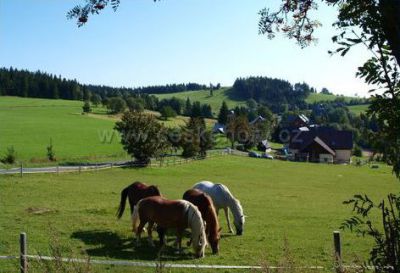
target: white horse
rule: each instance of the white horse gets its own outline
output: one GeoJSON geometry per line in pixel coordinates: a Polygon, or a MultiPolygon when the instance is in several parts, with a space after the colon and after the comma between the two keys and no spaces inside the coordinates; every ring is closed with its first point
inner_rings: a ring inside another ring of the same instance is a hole
{"type": "Polygon", "coordinates": [[[238,199],[234,197],[226,186],[222,184],[215,184],[211,182],[207,181],[202,181],[195,184],[193,188],[200,190],[208,194],[212,198],[217,214],[221,208],[224,209],[225,214],[227,221],[228,227],[230,232],[233,233],[233,231],[230,222],[228,208],[230,209],[234,218],[234,224],[236,229],[237,235],[242,235],[244,227],[245,218],[242,207],[238,199]]]}

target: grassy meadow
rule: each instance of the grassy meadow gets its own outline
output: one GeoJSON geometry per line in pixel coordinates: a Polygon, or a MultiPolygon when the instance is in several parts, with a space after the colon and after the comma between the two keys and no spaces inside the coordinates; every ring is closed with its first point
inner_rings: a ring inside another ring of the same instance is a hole
{"type": "Polygon", "coordinates": [[[202,103],[210,105],[215,116],[217,116],[223,101],[227,103],[228,107],[233,108],[238,105],[245,104],[245,101],[237,100],[233,100],[229,95],[230,89],[226,88],[221,88],[221,89],[213,91],[213,96],[210,96],[210,91],[208,90],[191,91],[175,93],[161,94],[155,94],[159,99],[176,97],[177,98],[185,100],[188,98],[193,102],[195,101],[199,101],[202,103]]]}
{"type": "Polygon", "coordinates": [[[369,105],[370,104],[365,104],[361,105],[358,105],[348,106],[348,109],[352,112],[357,115],[360,115],[362,113],[366,113],[368,109],[369,105]]]}
{"type": "Polygon", "coordinates": [[[114,121],[105,119],[97,119],[86,115],[82,115],[82,107],[83,103],[79,101],[55,100],[9,97],[0,97],[0,154],[2,156],[8,146],[13,146],[17,153],[17,160],[32,164],[33,163],[46,163],[46,148],[49,144],[51,139],[58,161],[95,160],[106,160],[112,158],[126,158],[126,155],[122,148],[117,137],[107,139],[112,141],[103,142],[104,138],[113,134],[114,121]]]}
{"type": "MultiPolygon", "coordinates": [[[[71,246],[75,253],[87,253],[94,259],[119,259],[133,261],[152,261],[157,258],[157,251],[144,242],[139,248],[133,246],[130,219],[127,212],[119,222],[115,217],[121,190],[135,180],[158,185],[164,195],[172,199],[180,199],[184,191],[200,180],[208,180],[226,184],[241,202],[247,217],[243,236],[234,236],[228,233],[223,213],[219,216],[223,231],[219,255],[214,257],[208,247],[205,259],[193,260],[190,255],[192,249],[185,249],[184,255],[176,255],[170,247],[162,255],[163,260],[181,263],[252,265],[268,260],[272,266],[280,260],[284,238],[288,240],[293,256],[301,265],[319,265],[331,268],[333,254],[332,231],[337,230],[343,220],[351,215],[351,209],[341,203],[356,193],[366,193],[375,200],[384,197],[387,193],[398,191],[398,183],[391,173],[390,167],[382,165],[377,169],[371,169],[367,166],[362,167],[273,161],[234,156],[224,156],[182,165],[159,168],[133,169],[118,169],[78,174],[43,175],[7,176],[0,177],[0,255],[17,255],[19,231],[27,232],[30,254],[40,253],[48,256],[50,238],[55,236],[63,247],[71,246]]],[[[349,232],[342,232],[343,255],[346,263],[351,262],[355,255],[365,258],[372,243],[368,240],[357,237],[349,232]]],[[[96,272],[154,272],[150,269],[137,269],[121,266],[96,266],[96,272]]],[[[16,271],[16,262],[0,260],[0,272],[16,271]]],[[[171,272],[188,272],[175,269],[171,272]]],[[[204,270],[198,272],[214,272],[204,270]]]]}
{"type": "Polygon", "coordinates": [[[346,102],[347,101],[351,101],[350,100],[355,98],[356,97],[342,96],[331,94],[313,93],[309,93],[311,94],[306,98],[306,102],[309,103],[313,103],[323,101],[333,101],[338,98],[344,98],[346,102]]]}
{"type": "MultiPolygon", "coordinates": [[[[23,162],[25,166],[38,165],[49,165],[46,155],[46,148],[50,143],[51,139],[58,163],[71,162],[90,162],[125,159],[129,158],[123,150],[118,133],[112,129],[121,115],[108,115],[106,109],[101,107],[93,108],[93,112],[82,116],[82,101],[56,100],[13,97],[0,97],[0,158],[5,154],[7,147],[13,146],[17,154],[17,161],[23,162]]],[[[161,122],[169,127],[183,126],[188,119],[187,117],[178,116],[161,122]]],[[[212,127],[215,121],[211,119],[206,119],[207,126],[212,127]]],[[[159,117],[159,112],[148,112],[159,117]]]]}

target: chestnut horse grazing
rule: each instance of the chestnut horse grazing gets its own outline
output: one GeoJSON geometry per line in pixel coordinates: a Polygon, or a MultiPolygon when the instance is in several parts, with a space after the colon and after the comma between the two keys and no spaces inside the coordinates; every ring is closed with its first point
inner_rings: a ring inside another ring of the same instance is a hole
{"type": "Polygon", "coordinates": [[[212,198],[217,214],[221,208],[224,209],[225,214],[227,221],[228,227],[230,232],[233,233],[230,223],[228,208],[230,209],[234,218],[234,224],[236,229],[237,235],[242,235],[245,221],[245,217],[243,213],[243,209],[238,199],[236,199],[225,185],[221,184],[215,184],[211,182],[207,181],[203,181],[194,185],[193,188],[200,190],[208,194],[212,198]]]}
{"type": "Polygon", "coordinates": [[[183,194],[183,199],[188,201],[197,206],[201,213],[203,219],[206,223],[206,229],[205,231],[207,236],[208,242],[212,249],[213,254],[217,254],[219,250],[220,231],[219,224],[216,212],[213,203],[212,199],[205,193],[199,190],[195,189],[189,189],[183,194]]]}
{"type": "Polygon", "coordinates": [[[120,204],[118,209],[117,214],[118,219],[120,219],[124,213],[126,201],[127,197],[129,200],[131,212],[130,214],[131,216],[134,210],[134,206],[142,199],[146,197],[153,196],[161,196],[159,189],[156,186],[152,185],[148,186],[145,184],[141,182],[136,181],[129,186],[125,188],[121,191],[121,197],[120,204]]]}
{"type": "Polygon", "coordinates": [[[206,239],[205,228],[200,212],[196,206],[185,200],[168,200],[159,196],[153,196],[142,199],[135,207],[132,217],[132,223],[133,229],[136,233],[138,244],[140,239],[141,233],[145,224],[149,222],[148,229],[148,239],[150,244],[154,245],[152,238],[152,227],[155,222],[160,229],[176,228],[177,237],[176,242],[180,251],[181,247],[181,241],[184,230],[189,227],[191,230],[191,237],[196,258],[204,257],[204,253],[207,241],[206,239]]]}

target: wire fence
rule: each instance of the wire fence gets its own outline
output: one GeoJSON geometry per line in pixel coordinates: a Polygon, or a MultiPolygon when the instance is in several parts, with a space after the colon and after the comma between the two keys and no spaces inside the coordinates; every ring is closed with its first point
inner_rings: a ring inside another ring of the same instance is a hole
{"type": "MultiPolygon", "coordinates": [[[[28,273],[28,260],[50,261],[54,261],[66,263],[85,263],[103,265],[126,266],[137,267],[160,268],[160,267],[167,268],[176,268],[199,269],[249,269],[253,270],[272,269],[287,269],[290,267],[278,266],[252,265],[219,265],[195,264],[166,263],[160,260],[152,262],[131,261],[117,260],[92,260],[89,256],[87,259],[71,258],[55,257],[36,255],[28,255],[27,250],[27,237],[26,233],[22,232],[19,238],[20,251],[19,256],[6,255],[0,256],[0,259],[9,260],[14,260],[19,259],[20,271],[22,273],[28,273]]],[[[333,234],[334,246],[334,252],[336,257],[335,266],[332,268],[338,273],[342,273],[344,268],[349,268],[355,266],[346,266],[342,265],[341,250],[340,233],[336,230],[333,234]]],[[[301,266],[296,268],[300,269],[319,270],[329,269],[322,266],[301,266]]]]}
{"type": "Polygon", "coordinates": [[[20,167],[8,169],[0,169],[0,174],[7,175],[11,175],[10,174],[23,176],[24,174],[45,173],[51,173],[55,174],[72,172],[77,172],[96,171],[115,168],[134,167],[140,168],[141,167],[148,167],[152,168],[165,167],[186,164],[191,162],[205,159],[218,157],[230,154],[234,154],[233,150],[223,149],[225,150],[210,150],[205,156],[201,156],[189,158],[184,158],[178,155],[169,155],[155,159],[151,159],[150,164],[142,164],[132,161],[127,161],[111,162],[101,163],[85,164],[69,166],[60,166],[38,167],[33,168],[25,167],[21,163],[20,167]]]}

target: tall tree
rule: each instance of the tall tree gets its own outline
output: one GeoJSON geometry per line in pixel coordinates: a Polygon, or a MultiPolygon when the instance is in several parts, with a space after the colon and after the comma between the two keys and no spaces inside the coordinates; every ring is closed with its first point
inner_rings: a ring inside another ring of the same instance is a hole
{"type": "Polygon", "coordinates": [[[151,158],[161,156],[170,146],[170,145],[167,139],[167,129],[162,124],[158,122],[155,116],[137,112],[128,111],[123,114],[121,121],[116,122],[115,128],[121,135],[121,143],[126,151],[136,159],[140,163],[146,165],[150,163],[151,158]]]}
{"type": "Polygon", "coordinates": [[[218,123],[222,124],[226,124],[228,120],[229,110],[227,105],[225,101],[224,100],[219,111],[218,118],[218,123]]]}

